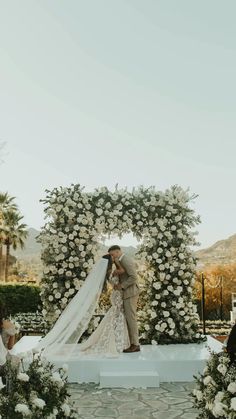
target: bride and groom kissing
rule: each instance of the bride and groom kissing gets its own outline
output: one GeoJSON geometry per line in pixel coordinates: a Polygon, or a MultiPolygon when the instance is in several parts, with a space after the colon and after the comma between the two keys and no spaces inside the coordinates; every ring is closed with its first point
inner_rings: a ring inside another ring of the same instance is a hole
{"type": "MultiPolygon", "coordinates": [[[[118,245],[109,247],[108,254],[102,257],[108,261],[105,284],[107,280],[113,287],[111,295],[111,306],[101,322],[91,336],[84,342],[80,346],[80,350],[87,353],[101,353],[105,354],[116,355],[122,352],[127,353],[140,352],[137,318],[137,307],[139,292],[135,263],[131,258],[124,254],[118,245]],[[112,269],[114,265],[115,270],[112,269]]],[[[106,289],[106,285],[103,287],[106,289]]]]}
{"type": "Polygon", "coordinates": [[[55,356],[67,354],[67,358],[71,356],[98,355],[109,357],[116,357],[123,352],[126,353],[134,353],[140,351],[137,319],[137,307],[139,292],[139,287],[137,281],[137,274],[134,260],[122,252],[121,248],[117,244],[109,248],[108,253],[95,263],[81,287],[61,314],[52,328],[40,341],[35,348],[43,352],[44,356],[51,359],[55,356]],[[101,293],[106,289],[107,282],[112,285],[111,300],[111,306],[97,327],[87,340],[81,342],[82,335],[86,331],[98,305],[101,293]]]}

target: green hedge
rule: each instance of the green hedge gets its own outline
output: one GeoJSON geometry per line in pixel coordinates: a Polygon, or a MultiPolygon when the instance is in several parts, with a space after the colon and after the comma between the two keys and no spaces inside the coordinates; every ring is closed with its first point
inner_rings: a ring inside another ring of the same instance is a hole
{"type": "Polygon", "coordinates": [[[2,284],[4,285],[0,285],[0,303],[4,304],[8,315],[13,315],[17,313],[24,312],[36,312],[41,306],[40,293],[40,289],[38,286],[30,285],[12,285],[8,284],[6,285],[2,284]]]}

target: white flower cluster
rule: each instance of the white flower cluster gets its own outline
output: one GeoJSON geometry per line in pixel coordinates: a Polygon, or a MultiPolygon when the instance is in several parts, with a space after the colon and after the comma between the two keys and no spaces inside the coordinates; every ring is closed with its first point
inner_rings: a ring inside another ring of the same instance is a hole
{"type": "Polygon", "coordinates": [[[74,418],[78,416],[70,400],[69,394],[67,390],[67,375],[68,367],[66,364],[55,371],[53,365],[41,358],[41,353],[36,353],[29,363],[27,360],[27,370],[24,370],[25,365],[22,359],[21,364],[16,366],[13,359],[8,360],[5,370],[3,372],[5,382],[12,382],[10,387],[3,384],[2,377],[0,379],[0,417],[27,417],[30,419],[37,418],[48,418],[52,419],[69,417],[74,418]],[[13,412],[17,414],[14,416],[13,412]]]}
{"type": "Polygon", "coordinates": [[[202,374],[197,380],[196,388],[193,390],[193,394],[195,406],[199,409],[202,417],[225,418],[236,418],[236,370],[235,365],[230,363],[230,359],[226,353],[217,354],[212,353],[202,374]]]}
{"type": "Polygon", "coordinates": [[[50,325],[54,322],[84,281],[97,256],[99,239],[105,234],[109,234],[121,236],[132,231],[137,238],[143,241],[138,255],[145,261],[146,269],[144,274],[146,282],[146,303],[140,320],[143,330],[143,340],[149,342],[154,341],[159,343],[178,342],[192,342],[201,338],[197,333],[197,324],[198,318],[195,307],[192,301],[192,288],[194,280],[195,264],[191,249],[195,242],[195,236],[191,229],[200,221],[189,205],[192,198],[189,193],[176,186],[164,192],[159,192],[154,188],[146,189],[142,187],[131,191],[116,189],[113,193],[106,188],[97,189],[92,193],[86,193],[78,184],[71,187],[56,189],[48,193],[44,202],[46,206],[45,212],[48,220],[40,236],[40,240],[43,246],[44,276],[42,283],[43,314],[50,325]]]}

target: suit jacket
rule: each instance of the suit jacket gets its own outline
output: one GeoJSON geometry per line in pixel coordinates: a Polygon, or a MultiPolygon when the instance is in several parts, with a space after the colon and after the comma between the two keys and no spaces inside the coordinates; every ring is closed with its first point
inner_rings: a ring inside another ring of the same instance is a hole
{"type": "Polygon", "coordinates": [[[124,269],[126,269],[124,273],[120,275],[120,282],[122,287],[123,293],[123,298],[126,299],[135,296],[140,293],[139,292],[138,279],[134,260],[129,257],[125,255],[124,254],[122,258],[119,262],[124,269]]]}

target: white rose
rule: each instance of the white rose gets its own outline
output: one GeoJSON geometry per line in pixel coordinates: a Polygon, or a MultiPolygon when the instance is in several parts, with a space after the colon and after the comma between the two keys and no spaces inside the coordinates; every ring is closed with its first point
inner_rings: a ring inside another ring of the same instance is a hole
{"type": "Polygon", "coordinates": [[[236,393],[236,382],[232,382],[228,385],[227,389],[229,392],[233,394],[236,393]]]}
{"type": "Polygon", "coordinates": [[[29,375],[25,373],[20,373],[17,375],[17,379],[24,382],[28,382],[29,380],[29,375]]]}
{"type": "Polygon", "coordinates": [[[213,406],[212,412],[215,418],[216,417],[225,417],[226,409],[227,411],[227,406],[220,402],[215,402],[213,406]]]}
{"type": "Polygon", "coordinates": [[[232,410],[236,411],[236,397],[235,397],[231,399],[231,406],[230,406],[232,410]]]}
{"type": "Polygon", "coordinates": [[[217,368],[218,371],[223,375],[225,375],[227,371],[227,367],[225,365],[221,364],[219,364],[217,368]]]}
{"type": "Polygon", "coordinates": [[[98,208],[95,210],[98,216],[101,216],[103,212],[104,211],[100,208],[98,208]]]}
{"type": "Polygon", "coordinates": [[[42,409],[44,408],[46,404],[44,400],[39,398],[36,398],[32,400],[32,404],[36,407],[40,408],[38,409],[42,409]]]}
{"type": "Polygon", "coordinates": [[[212,377],[208,375],[208,376],[205,377],[203,381],[204,385],[206,386],[212,382],[212,377]]]}
{"type": "Polygon", "coordinates": [[[159,289],[161,288],[161,284],[158,282],[154,282],[153,285],[154,288],[158,290],[159,289]]]}
{"type": "Polygon", "coordinates": [[[59,373],[58,372],[54,372],[51,377],[51,381],[52,381],[58,384],[58,386],[63,386],[63,381],[59,373]]]}
{"type": "Polygon", "coordinates": [[[65,403],[61,406],[61,409],[65,415],[66,417],[70,416],[70,414],[71,410],[69,405],[65,403]]]}
{"type": "Polygon", "coordinates": [[[70,271],[66,271],[66,277],[71,277],[72,276],[72,272],[70,271]]]}
{"type": "Polygon", "coordinates": [[[165,317],[169,317],[170,315],[171,314],[167,311],[163,311],[163,316],[165,317]]]}
{"type": "Polygon", "coordinates": [[[29,408],[26,404],[20,403],[18,403],[15,407],[15,412],[22,413],[24,417],[25,416],[30,416],[31,414],[31,412],[29,408]]]}

